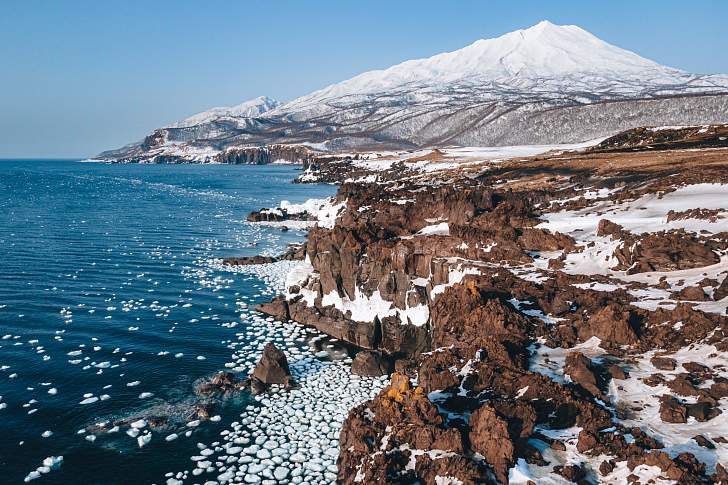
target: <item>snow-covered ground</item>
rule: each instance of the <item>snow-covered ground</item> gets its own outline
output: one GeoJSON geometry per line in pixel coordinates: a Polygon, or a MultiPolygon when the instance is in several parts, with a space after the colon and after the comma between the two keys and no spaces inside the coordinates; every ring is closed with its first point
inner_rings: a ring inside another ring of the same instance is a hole
{"type": "MultiPolygon", "coordinates": [[[[605,219],[618,224],[636,234],[645,234],[668,230],[681,229],[697,234],[714,234],[728,230],[728,184],[704,183],[680,187],[672,192],[646,195],[627,202],[599,201],[585,208],[574,211],[563,211],[547,213],[541,217],[546,220],[536,227],[571,235],[582,251],[567,254],[563,271],[571,274],[604,275],[614,279],[613,284],[601,284],[593,289],[609,290],[624,286],[623,282],[638,282],[648,284],[654,288],[630,291],[631,295],[641,298],[635,305],[654,310],[659,306],[667,309],[674,308],[675,303],[665,289],[655,288],[662,278],[673,292],[694,285],[706,278],[717,279],[720,283],[728,274],[728,254],[719,254],[720,260],[717,264],[687,270],[645,272],[629,275],[624,271],[612,269],[618,262],[612,255],[624,242],[611,236],[597,236],[598,222],[605,219]],[[667,221],[669,211],[681,212],[692,209],[708,209],[721,211],[715,221],[690,218],[667,221]]],[[[728,305],[728,297],[718,301],[697,302],[696,308],[709,312],[724,314],[728,305]]]]}
{"type": "MultiPolygon", "coordinates": [[[[420,172],[433,172],[475,165],[485,162],[497,162],[509,159],[523,157],[529,157],[550,152],[558,152],[578,150],[593,146],[604,140],[604,137],[580,143],[566,144],[536,145],[500,146],[492,147],[438,147],[407,151],[361,152],[357,154],[361,159],[353,161],[354,166],[374,172],[389,170],[396,163],[404,163],[408,169],[420,172]]],[[[367,177],[376,177],[375,174],[367,177]]]]}

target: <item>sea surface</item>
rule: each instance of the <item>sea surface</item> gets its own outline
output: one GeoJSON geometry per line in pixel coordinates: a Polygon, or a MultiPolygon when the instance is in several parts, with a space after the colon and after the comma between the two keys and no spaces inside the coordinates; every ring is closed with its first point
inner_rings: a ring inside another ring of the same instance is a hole
{"type": "Polygon", "coordinates": [[[288,200],[294,203],[334,195],[334,186],[290,184],[298,170],[290,166],[111,165],[70,161],[5,161],[0,161],[0,406],[0,483],[21,483],[49,457],[64,456],[61,464],[42,471],[31,483],[115,484],[164,483],[166,471],[190,469],[190,457],[199,451],[196,443],[212,441],[250,398],[245,396],[216,403],[212,412],[220,421],[204,421],[195,427],[186,426],[194,401],[194,382],[224,369],[231,358],[230,342],[240,328],[240,301],[252,303],[269,299],[273,292],[255,275],[225,272],[210,261],[232,255],[279,254],[290,242],[302,241],[304,233],[245,223],[248,212],[288,200]],[[168,420],[165,433],[154,432],[150,443],[140,447],[137,438],[127,435],[128,425],[115,432],[112,423],[155,414],[168,420]],[[181,438],[168,442],[163,437],[177,431],[181,438]]]}

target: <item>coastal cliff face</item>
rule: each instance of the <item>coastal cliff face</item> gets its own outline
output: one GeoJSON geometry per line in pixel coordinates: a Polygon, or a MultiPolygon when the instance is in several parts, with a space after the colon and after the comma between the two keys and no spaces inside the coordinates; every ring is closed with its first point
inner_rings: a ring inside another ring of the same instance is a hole
{"type": "Polygon", "coordinates": [[[201,163],[250,164],[257,165],[275,163],[308,164],[318,157],[319,153],[303,145],[273,144],[262,146],[235,146],[220,150],[213,147],[192,145],[188,147],[167,146],[167,134],[164,129],[156,131],[145,139],[138,149],[113,159],[116,163],[189,163],[193,161],[201,163]],[[141,153],[146,153],[142,157],[141,153]]]}
{"type": "MultiPolygon", "coordinates": [[[[441,170],[422,169],[421,160],[395,162],[373,171],[347,161],[350,170],[332,169],[342,179],[361,178],[378,182],[343,183],[334,203],[341,207],[333,225],[310,229],[303,263],[289,277],[287,294],[260,308],[271,315],[305,323],[363,349],[377,350],[366,357],[394,362],[393,382],[377,398],[352,410],[340,434],[339,483],[647,483],[658,478],[679,483],[728,483],[724,464],[728,458],[728,316],[728,153],[725,126],[677,130],[633,130],[584,150],[492,162],[441,165],[441,170]]],[[[437,165],[442,154],[432,153],[428,160],[437,165]]]]}

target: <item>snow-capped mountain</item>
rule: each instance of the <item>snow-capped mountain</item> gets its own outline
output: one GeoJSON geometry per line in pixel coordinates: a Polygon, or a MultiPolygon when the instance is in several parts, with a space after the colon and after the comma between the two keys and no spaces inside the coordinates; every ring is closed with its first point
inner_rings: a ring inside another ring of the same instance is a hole
{"type": "Polygon", "coordinates": [[[604,136],[636,126],[713,123],[728,122],[728,75],[698,75],[661,65],[603,41],[577,26],[560,26],[544,21],[530,28],[511,32],[495,39],[479,40],[464,48],[424,59],[407,61],[384,70],[373,70],[278,106],[263,97],[235,108],[216,108],[154,132],[142,142],[102,154],[101,158],[129,161],[191,161],[246,162],[248,157],[240,156],[241,147],[277,144],[303,144],[325,150],[387,148],[450,145],[503,145],[573,143],[604,136]]]}
{"type": "Polygon", "coordinates": [[[464,84],[506,84],[519,87],[541,87],[545,81],[554,80],[558,87],[572,87],[574,83],[589,86],[608,79],[619,79],[626,92],[634,93],[637,89],[625,81],[665,85],[682,84],[689,75],[679,70],[666,67],[609,44],[576,26],[556,26],[546,20],[528,29],[511,32],[495,39],[479,40],[462,49],[423,59],[407,61],[384,70],[370,71],[343,82],[335,84],[286,105],[286,110],[313,102],[353,95],[369,95],[383,92],[409,90],[412,85],[440,89],[464,84]]]}
{"type": "Polygon", "coordinates": [[[246,101],[238,105],[230,107],[216,107],[193,115],[185,119],[169,125],[167,128],[184,128],[220,120],[225,119],[248,118],[259,116],[281,105],[281,103],[271,98],[265,96],[261,96],[254,99],[246,101]]]}

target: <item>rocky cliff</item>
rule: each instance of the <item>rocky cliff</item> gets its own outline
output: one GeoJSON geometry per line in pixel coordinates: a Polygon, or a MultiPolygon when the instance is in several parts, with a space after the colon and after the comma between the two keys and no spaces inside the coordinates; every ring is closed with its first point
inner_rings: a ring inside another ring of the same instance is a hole
{"type": "Polygon", "coordinates": [[[658,138],[646,139],[646,131],[625,133],[593,149],[455,166],[452,159],[438,171],[404,161],[374,173],[377,183],[343,183],[336,198],[342,208],[333,226],[312,228],[305,246],[305,260],[289,278],[287,294],[262,308],[269,314],[305,323],[364,349],[373,349],[359,369],[383,372],[389,367],[371,360],[395,362],[392,384],[375,399],[352,410],[341,432],[340,483],[647,483],[661,480],[687,484],[727,483],[728,437],[728,316],[728,149],[723,146],[725,127],[661,130],[658,138]]]}

